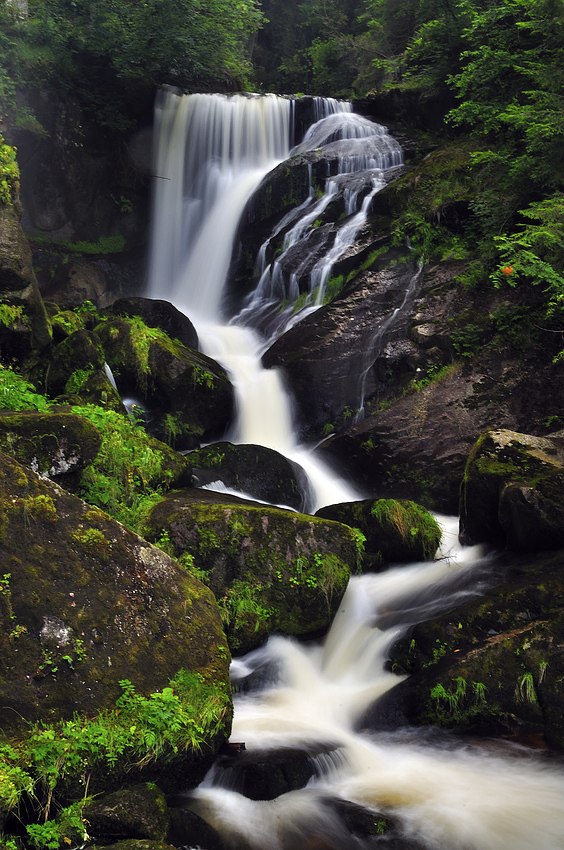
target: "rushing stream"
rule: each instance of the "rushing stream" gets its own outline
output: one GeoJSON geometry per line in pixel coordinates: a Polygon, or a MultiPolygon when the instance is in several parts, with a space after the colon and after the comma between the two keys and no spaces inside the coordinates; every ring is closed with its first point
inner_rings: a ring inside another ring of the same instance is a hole
{"type": "MultiPolygon", "coordinates": [[[[348,801],[395,818],[397,825],[395,848],[415,846],[441,850],[557,850],[564,848],[564,774],[560,767],[512,744],[461,743],[446,735],[431,735],[428,730],[364,728],[368,710],[401,681],[385,667],[390,647],[411,625],[449,610],[479,592],[488,571],[488,557],[477,547],[463,549],[458,545],[456,520],[443,518],[443,547],[436,561],[353,578],[324,644],[302,645],[280,637],[271,638],[265,648],[233,662],[233,680],[243,686],[236,701],[232,740],[245,742],[248,751],[266,753],[287,748],[312,753],[315,774],[306,787],[269,800],[251,801],[233,787],[229,770],[216,767],[191,797],[190,807],[216,828],[229,845],[267,850],[322,850],[390,846],[384,836],[360,840],[347,828],[335,801],[348,801]]],[[[290,155],[292,100],[276,97],[196,95],[182,97],[164,91],[157,107],[158,142],[150,296],[170,300],[190,317],[197,327],[203,350],[227,368],[237,393],[238,417],[231,441],[266,445],[301,463],[311,480],[315,506],[355,499],[356,492],[296,441],[291,404],[277,370],[263,370],[260,359],[272,340],[253,326],[252,317],[268,312],[276,301],[290,302],[277,316],[277,334],[320,306],[332,264],[352,241],[365,218],[372,195],[383,185],[382,172],[401,163],[401,151],[383,129],[351,114],[349,106],[319,99],[317,119],[297,150],[339,146],[339,175],[328,180],[323,197],[311,196],[279,225],[287,228],[284,252],[309,237],[313,224],[339,187],[340,176],[354,172],[368,189],[362,202],[353,186],[347,197],[348,218],[329,254],[315,265],[301,311],[291,309],[299,297],[296,279],[284,272],[282,255],[267,265],[265,246],[258,257],[258,285],[233,322],[222,321],[222,298],[237,226],[247,200],[267,172],[290,155]]]]}

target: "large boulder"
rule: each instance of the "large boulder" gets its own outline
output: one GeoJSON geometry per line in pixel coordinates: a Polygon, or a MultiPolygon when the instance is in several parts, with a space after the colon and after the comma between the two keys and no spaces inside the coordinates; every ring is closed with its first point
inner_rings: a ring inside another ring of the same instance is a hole
{"type": "Polygon", "coordinates": [[[171,545],[170,551],[202,576],[218,598],[231,648],[234,652],[244,653],[260,645],[269,633],[279,631],[299,637],[314,637],[328,628],[347,585],[351,570],[356,568],[359,556],[355,534],[346,525],[239,500],[237,504],[210,504],[208,493],[201,502],[199,492],[187,490],[170,494],[154,507],[147,522],[147,539],[166,541],[171,545]]]}
{"type": "Polygon", "coordinates": [[[198,487],[208,485],[218,481],[228,488],[240,491],[245,494],[260,501],[294,508],[302,511],[306,510],[309,502],[307,477],[300,466],[272,449],[256,445],[237,445],[227,442],[218,442],[190,453],[190,460],[198,487]]]}
{"type": "Polygon", "coordinates": [[[407,321],[407,311],[418,290],[421,277],[420,271],[415,265],[401,264],[389,270],[363,273],[336,300],[307,317],[277,340],[262,358],[265,368],[283,367],[291,391],[297,402],[302,437],[318,438],[353,421],[362,411],[365,398],[373,393],[375,377],[372,373],[372,368],[391,332],[398,334],[407,321]]]}
{"type": "Polygon", "coordinates": [[[0,450],[13,457],[24,466],[29,467],[43,476],[59,479],[67,487],[69,476],[83,469],[94,461],[99,451],[102,440],[100,432],[92,423],[72,413],[55,411],[43,412],[30,411],[14,412],[0,411],[0,450]]]}
{"type": "Polygon", "coordinates": [[[407,722],[419,724],[431,724],[474,734],[500,734],[528,742],[564,748],[564,725],[561,707],[561,685],[564,669],[562,646],[564,639],[562,566],[563,551],[541,555],[507,556],[491,573],[492,580],[501,573],[502,583],[482,596],[437,619],[416,626],[392,651],[393,670],[398,673],[409,673],[409,678],[396,689],[395,699],[405,712],[407,722]]]}
{"type": "Polygon", "coordinates": [[[83,810],[82,816],[87,821],[89,833],[95,837],[98,844],[106,840],[112,841],[125,838],[156,841],[161,842],[167,838],[169,819],[166,799],[162,791],[152,783],[143,783],[120,790],[88,802],[83,810]]]}
{"type": "MultiPolygon", "coordinates": [[[[217,606],[210,590],[180,568],[174,560],[101,512],[4,455],[0,455],[0,523],[2,575],[0,641],[0,718],[4,732],[28,730],[30,723],[70,720],[76,712],[87,718],[114,707],[126,680],[144,697],[165,688],[182,667],[223,690],[224,702],[219,705],[218,740],[204,737],[203,768],[228,727],[229,711],[228,653],[217,606]]],[[[111,784],[117,777],[92,776],[91,790],[98,790],[98,780],[111,784]]],[[[128,766],[118,758],[117,774],[128,766]]]]}
{"type": "Polygon", "coordinates": [[[101,341],[107,360],[115,376],[122,397],[131,396],[138,399],[148,409],[147,426],[155,436],[180,449],[196,449],[202,441],[209,441],[222,435],[232,418],[234,397],[233,388],[224,369],[212,359],[171,339],[159,328],[149,328],[139,317],[106,319],[95,327],[95,333],[101,341]]]}
{"type": "Polygon", "coordinates": [[[389,563],[432,560],[441,541],[441,529],[434,517],[424,508],[411,501],[381,500],[368,499],[361,501],[326,506],[317,511],[316,516],[344,523],[359,530],[365,536],[365,549],[363,557],[363,570],[379,570],[389,563]]]}
{"type": "Polygon", "coordinates": [[[464,539],[477,542],[485,541],[495,544],[504,544],[518,552],[564,547],[564,466],[558,458],[558,448],[564,449],[564,434],[551,439],[522,434],[506,429],[486,430],[479,438],[468,459],[461,487],[460,512],[461,533],[464,539]]]}

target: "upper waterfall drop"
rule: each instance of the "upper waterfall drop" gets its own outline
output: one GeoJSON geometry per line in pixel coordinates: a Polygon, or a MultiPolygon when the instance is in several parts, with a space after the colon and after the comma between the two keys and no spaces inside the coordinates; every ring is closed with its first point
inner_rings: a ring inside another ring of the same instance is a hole
{"type": "Polygon", "coordinates": [[[159,93],[155,111],[156,135],[154,208],[149,269],[149,296],[169,299],[195,316],[208,321],[218,318],[222,292],[230,262],[234,234],[245,203],[262,177],[289,154],[291,122],[291,100],[272,95],[236,95],[232,96],[200,94],[180,96],[166,88],[159,93]]]}
{"type": "MultiPolygon", "coordinates": [[[[221,363],[228,371],[235,389],[238,420],[228,437],[235,443],[255,442],[274,449],[299,463],[308,473],[312,495],[311,510],[333,502],[351,501],[360,495],[298,443],[289,399],[275,370],[264,371],[259,360],[269,342],[236,318],[237,334],[222,321],[222,302],[237,230],[245,205],[264,176],[290,155],[293,138],[294,99],[268,95],[178,95],[169,89],[161,91],[156,107],[156,137],[154,206],[149,275],[149,296],[170,301],[195,322],[203,352],[221,363]]],[[[356,138],[365,142],[375,136],[390,139],[383,128],[351,113],[351,104],[317,97],[312,102],[314,123],[306,135],[305,147],[317,144],[318,137],[334,145],[356,138]]],[[[366,168],[366,150],[359,161],[366,168]]]]}

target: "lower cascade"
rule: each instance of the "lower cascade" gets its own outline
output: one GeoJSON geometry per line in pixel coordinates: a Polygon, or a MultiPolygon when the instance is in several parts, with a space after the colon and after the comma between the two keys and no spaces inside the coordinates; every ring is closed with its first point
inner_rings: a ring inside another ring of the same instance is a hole
{"type": "MultiPolygon", "coordinates": [[[[457,520],[441,518],[444,541],[435,561],[353,578],[324,644],[303,645],[273,636],[264,648],[233,662],[232,677],[238,688],[232,737],[252,752],[266,754],[285,749],[310,754],[313,774],[306,786],[269,800],[252,800],[242,794],[232,770],[218,764],[185,804],[217,830],[228,846],[284,850],[305,848],[424,847],[439,850],[560,850],[564,847],[564,772],[513,743],[461,742],[425,729],[385,728],[378,711],[401,678],[386,668],[389,649],[412,626],[479,594],[489,557],[478,547],[462,548],[457,543],[457,520]],[[395,821],[394,844],[381,835],[360,839],[343,816],[343,804],[352,804],[395,821]]],[[[332,266],[357,237],[375,193],[385,184],[386,172],[401,164],[401,148],[383,129],[351,113],[349,105],[318,99],[314,124],[293,150],[296,155],[321,149],[338,163],[320,198],[312,190],[297,208],[282,218],[256,258],[256,285],[226,320],[225,290],[239,222],[248,200],[266,174],[291,155],[293,100],[268,96],[177,95],[166,90],[157,105],[158,141],[150,296],[171,301],[195,322],[203,351],[221,363],[230,375],[237,394],[237,422],[228,438],[237,443],[256,443],[276,450],[302,465],[310,480],[312,512],[321,506],[360,498],[351,485],[338,477],[296,438],[292,408],[279,370],[262,368],[261,357],[279,335],[324,304],[332,266]],[[339,191],[345,191],[346,218],[321,257],[301,268],[287,261],[299,244],[305,256],[316,220],[339,191]],[[270,240],[283,234],[282,249],[275,258],[268,259],[270,240]]],[[[401,304],[371,336],[372,353],[386,328],[415,294],[419,274],[413,277],[401,304]]],[[[361,373],[359,411],[362,416],[363,377],[361,373]]]]}

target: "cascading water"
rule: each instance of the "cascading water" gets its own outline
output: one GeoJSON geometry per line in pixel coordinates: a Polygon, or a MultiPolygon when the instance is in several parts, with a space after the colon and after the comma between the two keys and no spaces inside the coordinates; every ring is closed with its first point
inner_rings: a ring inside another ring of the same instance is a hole
{"type": "MultiPolygon", "coordinates": [[[[161,94],[157,106],[156,180],[149,295],[171,301],[195,322],[203,351],[223,365],[230,374],[237,398],[238,421],[230,437],[234,442],[259,444],[275,449],[300,464],[308,475],[313,496],[312,510],[327,503],[351,500],[356,494],[352,488],[325,468],[323,463],[296,443],[290,405],[278,370],[263,370],[259,362],[267,344],[258,334],[242,326],[220,324],[222,295],[231,257],[234,235],[246,201],[263,176],[289,154],[292,101],[271,95],[259,96],[178,95],[165,89],[161,94]]],[[[337,118],[339,110],[348,118],[349,105],[317,98],[316,111],[337,118]]]]}
{"type": "MultiPolygon", "coordinates": [[[[344,848],[373,847],[380,842],[353,838],[340,818],[334,800],[346,800],[395,817],[404,836],[434,850],[564,850],[564,775],[561,770],[508,745],[494,754],[467,743],[464,748],[445,735],[439,744],[412,730],[359,732],[357,728],[367,709],[400,681],[384,667],[389,647],[410,625],[446,610],[477,592],[482,561],[479,551],[458,550],[437,561],[353,579],[324,646],[303,646],[281,638],[271,638],[266,647],[233,664],[233,677],[240,681],[262,666],[277,670],[276,682],[237,699],[233,737],[258,751],[316,745],[326,753],[315,758],[316,776],[304,789],[257,803],[222,785],[218,769],[192,796],[191,807],[218,829],[228,844],[262,850],[303,850],[307,847],[344,848]]],[[[170,299],[196,323],[205,351],[227,367],[239,394],[239,420],[234,441],[263,443],[300,462],[314,480],[317,504],[348,500],[355,495],[295,443],[291,414],[278,371],[260,369],[260,357],[269,342],[246,326],[219,324],[221,298],[238,219],[248,196],[264,174],[287,155],[292,103],[280,98],[197,96],[179,97],[167,91],[159,103],[158,122],[161,129],[156,169],[154,245],[151,264],[151,296],[170,299]]],[[[319,102],[316,107],[324,112],[304,145],[351,145],[351,151],[335,153],[342,162],[354,154],[359,169],[369,169],[366,196],[378,188],[379,177],[372,159],[377,136],[397,165],[398,152],[385,133],[364,126],[359,133],[350,129],[359,123],[336,102],[319,102]],[[335,140],[337,125],[345,120],[340,142],[335,140]]],[[[260,296],[264,300],[299,296],[298,280],[281,276],[274,282],[274,266],[260,296]]],[[[309,222],[299,235],[303,239],[319,213],[312,192],[299,212],[291,212],[279,225],[278,233],[301,228],[300,214],[305,211],[309,222]]],[[[317,280],[309,289],[311,310],[324,283],[317,280]]],[[[324,274],[333,260],[326,256],[313,272],[324,274]]],[[[456,540],[456,524],[448,523],[445,537],[456,540]]],[[[334,192],[329,180],[326,194],[334,192]]]]}
{"type": "Polygon", "coordinates": [[[535,845],[543,850],[561,850],[564,845],[564,774],[560,768],[530,755],[524,748],[499,742],[489,750],[469,742],[462,746],[449,736],[430,738],[426,730],[357,731],[366,710],[401,681],[384,667],[391,644],[414,623],[435,616],[477,595],[491,565],[478,547],[462,549],[457,545],[458,520],[442,518],[444,544],[438,560],[352,579],[324,645],[304,646],[283,638],[271,638],[265,647],[233,663],[233,678],[239,682],[262,667],[277,670],[276,682],[236,698],[233,740],[245,741],[247,749],[265,754],[285,748],[322,749],[327,753],[314,759],[316,775],[303,790],[289,792],[272,801],[252,802],[230,787],[229,770],[218,769],[191,796],[190,807],[215,827],[228,843],[239,840],[254,850],[292,850],[312,846],[335,850],[381,846],[378,840],[353,838],[338,816],[339,809],[330,802],[344,800],[396,818],[400,835],[432,850],[528,850],[535,845]]]}

